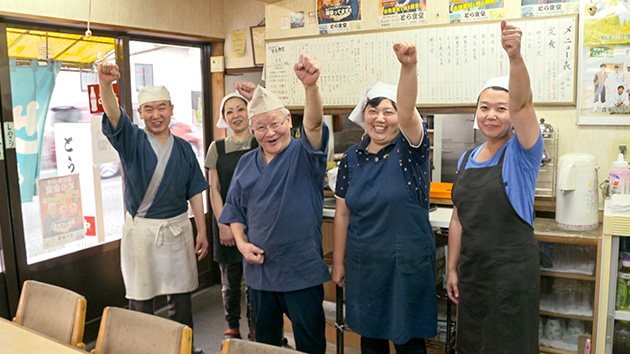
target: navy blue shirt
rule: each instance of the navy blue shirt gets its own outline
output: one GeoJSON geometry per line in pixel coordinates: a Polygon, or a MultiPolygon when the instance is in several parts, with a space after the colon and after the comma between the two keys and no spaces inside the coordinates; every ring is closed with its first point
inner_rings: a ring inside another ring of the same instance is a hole
{"type": "MultiPolygon", "coordinates": [[[[149,184],[158,161],[157,157],[147,137],[148,133],[131,122],[130,117],[121,109],[121,114],[116,129],[113,128],[107,116],[103,113],[102,131],[119,154],[124,172],[125,194],[125,208],[134,218],[149,184]]],[[[177,136],[173,136],[174,140],[173,148],[160,185],[154,200],[144,217],[155,219],[163,219],[173,217],[185,213],[188,209],[188,200],[209,187],[190,144],[177,136]]]]}
{"type": "Polygon", "coordinates": [[[288,147],[273,158],[269,164],[265,164],[260,147],[243,155],[237,165],[219,221],[224,224],[241,223],[245,225],[245,233],[251,243],[263,249],[265,257],[263,264],[251,264],[244,262],[245,284],[256,290],[283,292],[299,290],[322,284],[330,279],[328,267],[323,259],[321,224],[323,207],[323,181],[326,168],[329,133],[328,127],[324,124],[322,139],[322,151],[313,151],[303,131],[300,139],[292,139],[288,147]]]}
{"type": "MultiPolygon", "coordinates": [[[[357,150],[359,166],[385,158],[388,158],[391,150],[396,148],[401,157],[399,164],[402,171],[409,190],[414,195],[417,200],[429,205],[430,177],[429,144],[429,139],[426,130],[424,130],[422,141],[418,147],[412,146],[402,132],[385,147],[376,153],[371,153],[366,150],[370,142],[370,137],[366,136],[359,144],[353,147],[357,150]]],[[[344,199],[350,183],[351,178],[348,174],[348,162],[347,153],[344,154],[340,162],[336,181],[335,192],[336,197],[344,199]]]]}

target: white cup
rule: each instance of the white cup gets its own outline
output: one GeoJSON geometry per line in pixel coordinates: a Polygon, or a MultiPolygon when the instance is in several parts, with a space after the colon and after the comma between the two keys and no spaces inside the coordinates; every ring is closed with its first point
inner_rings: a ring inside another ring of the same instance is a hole
{"type": "Polygon", "coordinates": [[[581,334],[585,332],[585,327],[583,322],[577,319],[570,319],[567,326],[567,335],[573,337],[577,337],[581,334]]]}
{"type": "Polygon", "coordinates": [[[547,319],[545,327],[545,337],[550,340],[558,340],[562,339],[564,330],[562,320],[558,318],[551,317],[547,319]]]}

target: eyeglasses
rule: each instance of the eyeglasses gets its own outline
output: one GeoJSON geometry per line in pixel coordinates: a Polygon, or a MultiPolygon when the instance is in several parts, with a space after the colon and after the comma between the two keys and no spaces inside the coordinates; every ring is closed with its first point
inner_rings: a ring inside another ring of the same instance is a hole
{"type": "Polygon", "coordinates": [[[250,124],[250,127],[255,133],[265,133],[270,129],[275,131],[276,130],[287,120],[288,116],[284,116],[286,117],[281,121],[277,121],[273,122],[268,125],[258,125],[254,127],[253,128],[250,124]]]}

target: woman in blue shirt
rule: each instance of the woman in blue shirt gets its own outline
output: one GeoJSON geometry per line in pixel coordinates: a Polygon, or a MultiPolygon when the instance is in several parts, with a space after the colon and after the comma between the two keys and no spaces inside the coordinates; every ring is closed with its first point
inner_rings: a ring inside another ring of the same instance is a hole
{"type": "Polygon", "coordinates": [[[460,162],[452,193],[454,208],[449,228],[448,273],[447,287],[448,295],[458,306],[457,348],[459,353],[538,353],[539,294],[540,288],[538,244],[533,232],[533,206],[536,182],[543,151],[543,143],[532,100],[529,75],[520,50],[522,32],[516,27],[501,21],[501,41],[510,61],[510,83],[504,78],[490,80],[479,95],[476,114],[476,120],[480,130],[488,139],[487,143],[465,153],[460,162]]]}

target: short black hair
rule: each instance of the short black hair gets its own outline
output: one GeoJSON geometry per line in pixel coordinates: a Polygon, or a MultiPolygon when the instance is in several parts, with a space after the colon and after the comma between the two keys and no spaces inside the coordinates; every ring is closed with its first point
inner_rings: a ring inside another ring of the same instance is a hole
{"type": "Polygon", "coordinates": [[[600,65],[600,69],[602,67],[606,67],[607,65],[603,63],[600,65]]]}
{"type": "Polygon", "coordinates": [[[494,90],[508,92],[509,94],[509,90],[503,87],[499,86],[490,86],[482,90],[479,94],[477,99],[476,106],[478,106],[480,97],[482,92],[483,92],[489,89],[493,89],[494,90]]]}
{"type": "Polygon", "coordinates": [[[625,89],[624,85],[619,85],[617,88],[617,89],[621,88],[625,90],[625,89]]]}
{"type": "Polygon", "coordinates": [[[384,97],[376,97],[368,100],[364,109],[368,106],[376,107],[380,104],[383,99],[387,99],[390,100],[395,110],[397,111],[397,107],[395,102],[392,100],[388,98],[384,97]]]}

